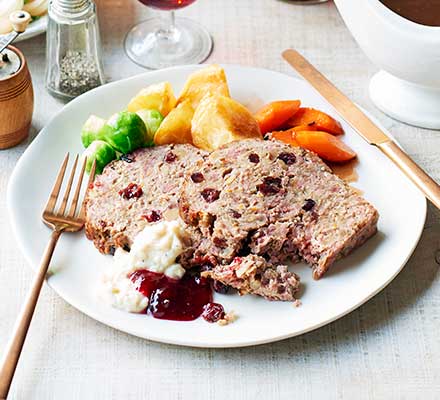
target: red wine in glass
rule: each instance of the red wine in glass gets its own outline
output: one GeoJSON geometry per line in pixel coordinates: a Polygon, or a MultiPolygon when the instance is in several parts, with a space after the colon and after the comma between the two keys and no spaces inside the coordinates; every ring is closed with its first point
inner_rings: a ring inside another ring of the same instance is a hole
{"type": "Polygon", "coordinates": [[[150,7],[159,9],[164,10],[170,10],[179,9],[187,6],[191,4],[197,0],[138,0],[142,3],[150,7]]]}
{"type": "Polygon", "coordinates": [[[149,19],[141,22],[130,30],[125,39],[124,45],[127,55],[136,63],[149,69],[158,69],[178,65],[202,63],[209,55],[212,49],[212,38],[203,26],[188,18],[175,17],[174,12],[197,1],[195,0],[138,0],[144,5],[162,11],[149,19]]]}

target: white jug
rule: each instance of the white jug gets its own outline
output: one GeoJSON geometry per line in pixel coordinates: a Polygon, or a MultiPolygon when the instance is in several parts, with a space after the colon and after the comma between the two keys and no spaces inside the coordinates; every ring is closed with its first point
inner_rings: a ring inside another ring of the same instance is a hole
{"type": "Polygon", "coordinates": [[[371,98],[378,108],[395,119],[417,126],[434,129],[440,129],[440,27],[425,26],[411,21],[395,13],[382,4],[379,0],[335,0],[337,7],[349,30],[361,48],[374,64],[381,69],[371,80],[369,89],[371,98]]]}

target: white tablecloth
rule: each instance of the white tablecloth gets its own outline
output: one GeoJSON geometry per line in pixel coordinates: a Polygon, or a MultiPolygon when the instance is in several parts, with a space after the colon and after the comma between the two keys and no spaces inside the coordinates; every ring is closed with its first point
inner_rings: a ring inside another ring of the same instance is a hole
{"type": "MultiPolygon", "coordinates": [[[[154,343],[139,339],[103,326],[69,306],[48,287],[44,287],[10,394],[10,399],[119,399],[228,399],[405,399],[440,399],[440,278],[438,273],[440,260],[440,212],[429,205],[427,221],[420,243],[404,270],[388,287],[365,305],[338,321],[311,333],[285,341],[251,348],[218,350],[194,349],[154,343]]],[[[413,158],[440,182],[440,132],[418,129],[393,121],[374,108],[367,94],[368,80],[376,70],[356,45],[331,2],[315,6],[296,6],[276,0],[201,0],[179,13],[203,23],[213,35],[216,47],[208,61],[256,66],[292,73],[280,56],[280,51],[292,45],[302,52],[326,75],[354,100],[374,114],[392,133],[413,158]]],[[[30,141],[0,154],[0,229],[2,242],[0,249],[0,352],[2,352],[27,289],[32,275],[13,237],[6,207],[6,190],[8,179],[18,159],[30,141]]],[[[132,24],[152,14],[151,10],[132,0],[99,0],[99,9],[106,70],[109,80],[118,80],[144,71],[125,57],[122,46],[124,35],[132,24]]],[[[64,104],[49,96],[44,88],[45,40],[44,35],[19,44],[28,60],[34,83],[36,104],[31,135],[32,139],[64,104]]]]}

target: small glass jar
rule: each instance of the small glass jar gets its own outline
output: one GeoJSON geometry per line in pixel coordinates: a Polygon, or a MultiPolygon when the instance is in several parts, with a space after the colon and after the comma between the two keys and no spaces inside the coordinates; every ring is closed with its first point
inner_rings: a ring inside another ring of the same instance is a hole
{"type": "Polygon", "coordinates": [[[46,63],[46,87],[52,95],[65,99],[71,99],[104,83],[104,77],[101,59],[99,29],[95,4],[90,0],[52,0],[49,5],[48,13],[49,17],[47,32],[46,63]]]}

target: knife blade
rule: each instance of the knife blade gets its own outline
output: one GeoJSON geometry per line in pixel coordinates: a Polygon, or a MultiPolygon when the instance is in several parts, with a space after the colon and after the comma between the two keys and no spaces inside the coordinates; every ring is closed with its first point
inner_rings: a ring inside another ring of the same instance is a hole
{"type": "Polygon", "coordinates": [[[389,159],[395,163],[398,167],[424,194],[436,207],[440,209],[440,186],[407,155],[402,149],[375,124],[347,97],[338,89],[308,61],[298,52],[292,49],[287,49],[282,54],[283,58],[307,81],[311,84],[318,93],[331,104],[342,118],[351,125],[354,130],[370,144],[379,148],[389,159]]]}
{"type": "Polygon", "coordinates": [[[15,40],[19,33],[18,33],[14,31],[10,33],[1,37],[0,38],[0,53],[15,40]]]}

